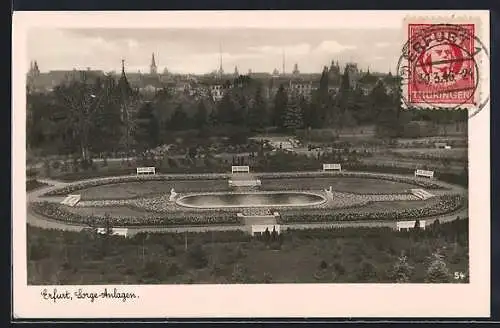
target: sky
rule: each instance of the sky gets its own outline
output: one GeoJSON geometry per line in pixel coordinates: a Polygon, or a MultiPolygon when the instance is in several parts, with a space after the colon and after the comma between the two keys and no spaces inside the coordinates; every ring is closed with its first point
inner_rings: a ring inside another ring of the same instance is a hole
{"type": "Polygon", "coordinates": [[[159,29],[133,28],[37,28],[29,30],[27,41],[28,61],[36,60],[41,71],[80,69],[90,68],[107,71],[121,71],[121,60],[125,59],[126,71],[133,72],[148,72],[152,54],[154,53],[159,73],[166,67],[170,72],[201,74],[211,72],[219,67],[219,59],[221,53],[224,72],[233,72],[236,65],[240,73],[245,73],[250,69],[254,72],[271,72],[276,68],[282,71],[283,53],[285,58],[285,72],[292,72],[295,62],[302,73],[318,73],[333,60],[343,64],[347,62],[357,62],[360,69],[381,72],[395,72],[403,44],[400,28],[324,29],[293,29],[229,28],[210,29],[163,28],[159,29]]]}

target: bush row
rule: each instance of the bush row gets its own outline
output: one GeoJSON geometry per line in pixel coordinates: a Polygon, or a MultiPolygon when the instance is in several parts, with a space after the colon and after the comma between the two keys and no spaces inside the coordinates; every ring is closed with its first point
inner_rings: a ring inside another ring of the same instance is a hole
{"type": "Polygon", "coordinates": [[[292,223],[316,223],[336,221],[347,221],[370,220],[379,221],[402,220],[410,220],[419,218],[443,215],[456,211],[464,206],[465,200],[460,195],[445,195],[439,197],[439,201],[428,207],[422,208],[410,208],[398,210],[386,209],[388,210],[377,212],[348,212],[326,213],[328,212],[311,214],[306,213],[299,215],[294,214],[282,215],[278,221],[283,224],[292,223]]]}
{"type": "Polygon", "coordinates": [[[62,205],[56,203],[44,202],[40,202],[31,204],[31,209],[38,214],[56,220],[72,224],[77,224],[86,225],[94,227],[104,227],[107,219],[112,226],[184,226],[215,225],[236,225],[240,224],[240,220],[232,213],[217,212],[202,216],[186,215],[176,215],[174,214],[162,216],[136,217],[113,217],[87,216],[67,211],[62,205]]]}

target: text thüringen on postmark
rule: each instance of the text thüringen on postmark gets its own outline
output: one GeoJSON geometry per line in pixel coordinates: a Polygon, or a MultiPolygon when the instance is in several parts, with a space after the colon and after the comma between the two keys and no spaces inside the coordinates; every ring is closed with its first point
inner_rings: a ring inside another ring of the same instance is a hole
{"type": "Polygon", "coordinates": [[[434,18],[430,19],[412,18],[405,21],[404,27],[406,36],[399,61],[397,71],[401,81],[401,92],[402,102],[405,108],[424,109],[468,109],[470,118],[478,113],[489,101],[489,94],[483,90],[482,86],[489,69],[489,57],[488,50],[480,39],[480,27],[478,22],[473,19],[457,19],[434,18]]]}

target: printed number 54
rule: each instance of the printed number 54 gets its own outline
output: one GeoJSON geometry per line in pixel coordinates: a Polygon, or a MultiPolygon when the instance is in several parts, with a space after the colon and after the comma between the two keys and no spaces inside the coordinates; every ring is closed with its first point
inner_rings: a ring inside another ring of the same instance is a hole
{"type": "Polygon", "coordinates": [[[454,272],[454,279],[457,280],[461,280],[465,279],[465,274],[462,272],[454,272]]]}

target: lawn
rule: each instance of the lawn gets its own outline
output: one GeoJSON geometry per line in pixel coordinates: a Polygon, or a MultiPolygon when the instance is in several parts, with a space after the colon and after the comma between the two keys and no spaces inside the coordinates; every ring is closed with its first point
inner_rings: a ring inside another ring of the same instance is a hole
{"type": "Polygon", "coordinates": [[[169,194],[172,188],[174,188],[176,192],[197,192],[220,191],[228,190],[228,181],[220,179],[222,180],[198,180],[164,181],[143,181],[104,185],[93,187],[80,191],[83,200],[114,199],[124,199],[149,196],[160,194],[169,194]]]}
{"type": "Polygon", "coordinates": [[[447,281],[456,282],[452,278],[454,272],[468,272],[468,220],[459,220],[415,232],[400,232],[377,228],[369,229],[350,228],[326,230],[287,231],[275,242],[252,238],[242,232],[227,232],[176,234],[139,234],[131,238],[98,236],[87,232],[66,232],[28,227],[28,284],[96,284],[111,283],[116,284],[235,283],[257,283],[274,282],[278,283],[351,282],[393,282],[391,270],[403,252],[414,269],[410,277],[410,282],[424,282],[429,264],[428,257],[440,248],[448,271],[447,281]],[[186,251],[185,237],[188,247],[186,251]]]}
{"type": "MultiPolygon", "coordinates": [[[[230,190],[228,186],[227,180],[222,179],[218,180],[204,180],[164,181],[149,181],[131,182],[98,186],[79,191],[83,200],[116,199],[125,199],[150,196],[161,194],[169,194],[171,189],[174,188],[176,192],[184,193],[189,192],[200,192],[223,191],[230,190]]],[[[295,178],[273,179],[261,179],[262,183],[261,190],[322,190],[332,186],[334,190],[342,192],[365,193],[384,193],[403,192],[416,186],[402,183],[377,179],[364,179],[343,177],[341,178],[295,178]]]]}
{"type": "Polygon", "coordinates": [[[321,190],[329,188],[331,186],[336,191],[342,192],[365,193],[387,193],[402,192],[415,187],[414,185],[397,182],[378,179],[352,178],[348,177],[334,178],[336,177],[328,178],[319,177],[317,178],[269,179],[262,179],[262,189],[267,190],[293,189],[304,190],[321,190]]]}

